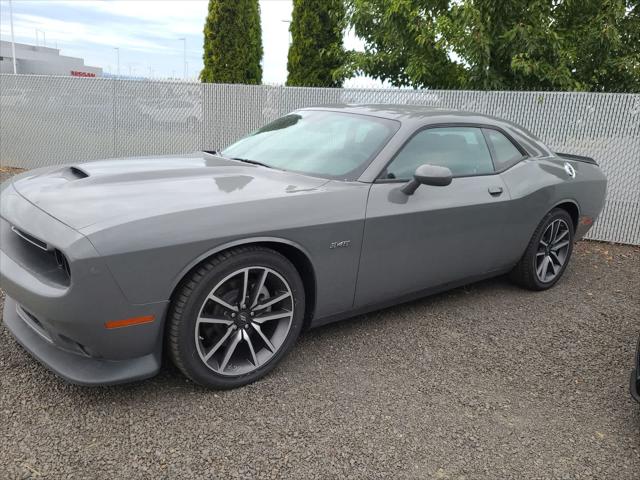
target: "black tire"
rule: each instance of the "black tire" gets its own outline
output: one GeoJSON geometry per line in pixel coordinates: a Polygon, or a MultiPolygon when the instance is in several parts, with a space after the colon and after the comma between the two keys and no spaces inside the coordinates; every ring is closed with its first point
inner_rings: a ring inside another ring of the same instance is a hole
{"type": "Polygon", "coordinates": [[[518,263],[510,273],[511,280],[518,285],[529,290],[540,291],[548,289],[555,285],[559,281],[567,267],[571,256],[574,240],[574,227],[573,220],[565,209],[555,208],[544,217],[536,229],[522,257],[518,263]],[[539,250],[540,242],[547,228],[556,220],[563,220],[568,227],[568,248],[564,262],[560,268],[559,272],[549,281],[543,282],[538,276],[536,270],[536,256],[539,250]]]}
{"type": "Polygon", "coordinates": [[[216,255],[197,266],[182,282],[173,298],[167,319],[166,338],[167,349],[174,364],[186,377],[203,386],[216,389],[229,389],[238,387],[254,382],[272,370],[292,347],[301,332],[304,318],[305,296],[303,283],[297,270],[289,260],[276,251],[258,246],[248,246],[231,249],[216,255]],[[198,353],[195,336],[196,320],[202,305],[213,288],[229,275],[238,270],[256,265],[269,268],[278,273],[287,282],[292,294],[293,315],[288,332],[282,344],[269,360],[250,372],[238,375],[220,374],[209,368],[198,353]]]}

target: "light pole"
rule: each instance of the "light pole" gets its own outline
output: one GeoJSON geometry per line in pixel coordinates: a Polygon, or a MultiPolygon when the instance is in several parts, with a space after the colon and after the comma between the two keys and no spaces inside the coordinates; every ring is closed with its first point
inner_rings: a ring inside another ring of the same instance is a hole
{"type": "Polygon", "coordinates": [[[292,42],[292,35],[290,30],[290,26],[291,22],[290,20],[280,20],[284,23],[288,24],[288,32],[289,42],[289,46],[291,46],[292,42]]]}
{"type": "Polygon", "coordinates": [[[120,75],[120,51],[119,47],[114,47],[115,52],[116,50],[117,58],[117,76],[119,79],[120,75]]]}
{"type": "Polygon", "coordinates": [[[36,33],[36,45],[39,46],[39,38],[38,33],[42,33],[43,39],[43,44],[46,48],[46,35],[45,31],[37,29],[35,29],[36,33]]]}
{"type": "Polygon", "coordinates": [[[9,0],[10,19],[11,41],[12,50],[13,72],[15,76],[17,74],[16,61],[15,47],[14,30],[13,17],[12,4],[12,0],[9,0]]]}
{"type": "Polygon", "coordinates": [[[183,78],[186,82],[187,76],[187,70],[186,51],[186,38],[180,38],[179,40],[183,41],[183,78]]]}

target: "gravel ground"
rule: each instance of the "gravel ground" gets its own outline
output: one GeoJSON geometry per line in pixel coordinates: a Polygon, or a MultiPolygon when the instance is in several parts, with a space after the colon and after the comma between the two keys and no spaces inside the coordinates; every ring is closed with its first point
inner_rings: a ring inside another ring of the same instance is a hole
{"type": "Polygon", "coordinates": [[[1,478],[222,478],[459,478],[603,478],[620,479],[637,478],[640,471],[640,407],[629,398],[628,383],[635,345],[640,331],[640,248],[580,242],[564,278],[554,289],[540,294],[521,290],[500,278],[307,332],[284,362],[268,378],[245,388],[224,392],[207,391],[187,381],[169,365],[156,378],[133,385],[89,389],[66,384],[29,357],[0,325],[0,473],[1,478]]]}

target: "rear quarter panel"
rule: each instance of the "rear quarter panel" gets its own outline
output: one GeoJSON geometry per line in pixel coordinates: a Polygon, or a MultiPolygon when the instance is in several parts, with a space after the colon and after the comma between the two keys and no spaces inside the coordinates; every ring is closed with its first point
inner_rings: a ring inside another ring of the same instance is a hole
{"type": "Polygon", "coordinates": [[[528,159],[523,161],[501,174],[513,200],[508,215],[505,232],[505,253],[513,264],[517,262],[523,253],[534,231],[544,216],[557,205],[564,203],[573,203],[578,209],[580,219],[576,231],[576,240],[582,238],[591,225],[586,219],[595,220],[602,210],[606,193],[606,178],[598,166],[578,161],[572,161],[552,156],[548,157],[528,159]],[[569,163],[575,169],[576,175],[573,179],[565,169],[565,163],[569,163]]]}

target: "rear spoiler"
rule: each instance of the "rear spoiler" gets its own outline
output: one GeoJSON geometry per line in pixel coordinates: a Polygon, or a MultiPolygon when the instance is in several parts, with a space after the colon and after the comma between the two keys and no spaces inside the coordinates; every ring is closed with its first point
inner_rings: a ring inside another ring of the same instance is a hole
{"type": "Polygon", "coordinates": [[[584,156],[577,155],[566,153],[554,152],[557,156],[571,160],[592,164],[598,166],[598,164],[593,158],[584,156]]]}

